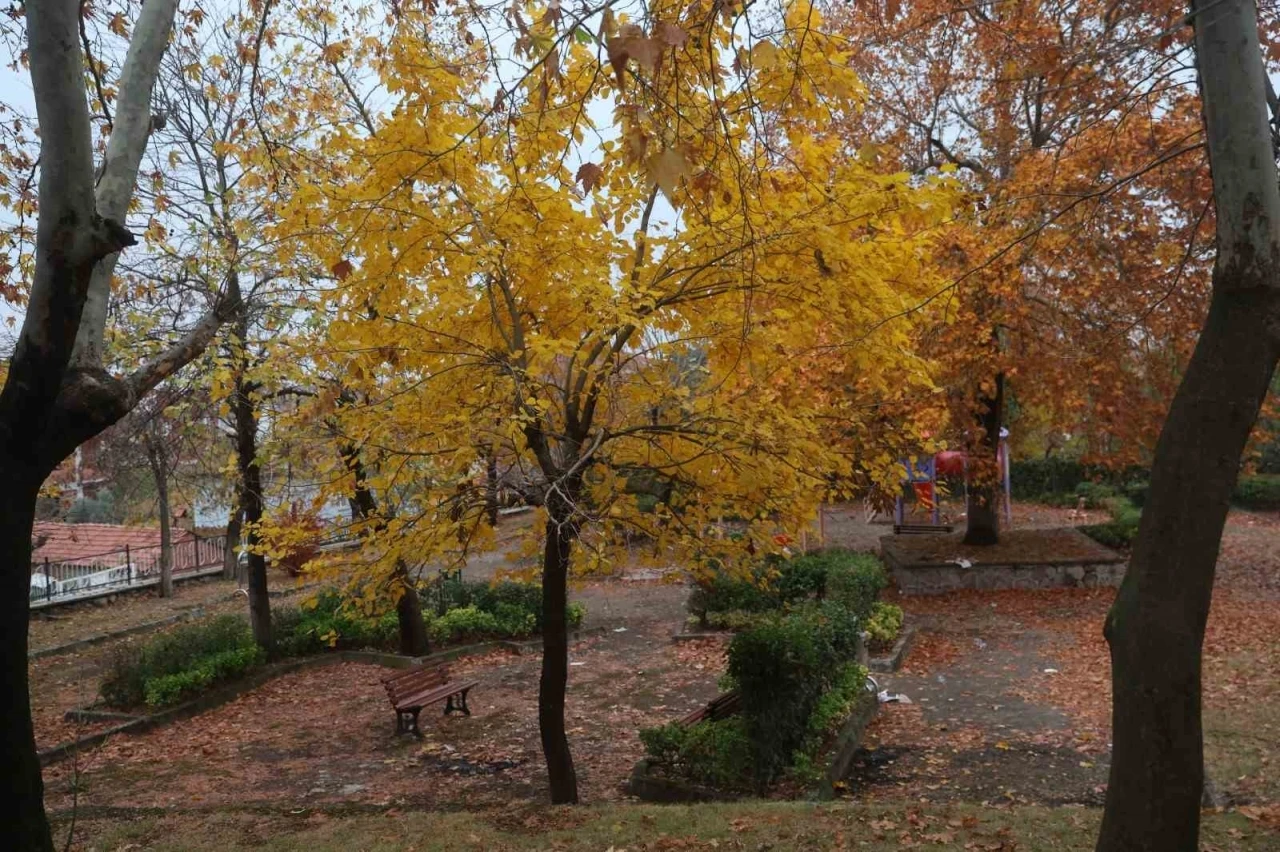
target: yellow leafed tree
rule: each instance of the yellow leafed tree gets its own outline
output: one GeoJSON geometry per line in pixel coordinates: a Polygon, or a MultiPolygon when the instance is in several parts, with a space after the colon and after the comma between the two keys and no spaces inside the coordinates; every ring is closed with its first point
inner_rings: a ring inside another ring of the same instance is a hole
{"type": "Polygon", "coordinates": [[[576,781],[564,726],[567,649],[565,611],[568,577],[609,564],[626,540],[642,533],[653,557],[668,565],[728,564],[776,548],[774,536],[808,527],[833,478],[855,474],[888,481],[895,462],[884,446],[857,443],[860,409],[841,404],[813,372],[840,369],[864,400],[932,388],[928,364],[915,354],[911,312],[935,290],[934,246],[956,203],[949,185],[878,172],[855,155],[857,144],[827,131],[856,106],[859,87],[838,42],[827,38],[816,10],[801,2],[750,13],[709,2],[606,8],[579,19],[556,4],[512,7],[502,39],[482,39],[476,21],[404,10],[374,63],[392,103],[365,126],[334,129],[323,146],[343,168],[316,170],[295,180],[286,221],[314,266],[332,276],[321,296],[327,320],[313,349],[317,369],[335,378],[310,413],[349,448],[334,457],[334,489],[393,494],[397,510],[366,519],[377,531],[363,576],[384,579],[409,564],[446,564],[485,542],[486,495],[477,482],[488,466],[538,508],[545,629],[539,719],[553,802],[576,802],[576,781]],[[359,474],[348,461],[359,448],[359,474]]]}

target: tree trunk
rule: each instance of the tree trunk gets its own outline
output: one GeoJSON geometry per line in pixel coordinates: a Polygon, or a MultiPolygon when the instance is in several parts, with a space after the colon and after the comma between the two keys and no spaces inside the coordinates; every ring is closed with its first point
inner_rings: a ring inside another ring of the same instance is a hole
{"type": "Polygon", "coordinates": [[[397,612],[401,653],[408,656],[423,656],[430,652],[430,648],[425,623],[423,619],[419,594],[403,560],[397,562],[394,581],[401,586],[401,592],[397,602],[397,612]]]}
{"type": "Polygon", "coordinates": [[[489,523],[492,528],[497,529],[499,518],[499,503],[498,498],[499,476],[496,452],[492,447],[486,447],[485,452],[486,475],[485,480],[485,507],[489,523]]]}
{"type": "Polygon", "coordinates": [[[542,584],[543,592],[543,655],[539,694],[538,715],[542,746],[547,765],[552,804],[574,804],[578,802],[577,779],[566,733],[565,720],[565,700],[568,670],[568,642],[566,616],[567,582],[573,531],[567,519],[557,519],[554,512],[549,514],[546,526],[542,584]]]}
{"type": "Polygon", "coordinates": [[[32,528],[38,483],[34,486],[18,484],[26,472],[13,463],[0,463],[0,474],[7,486],[0,493],[0,550],[6,570],[0,573],[0,765],[4,765],[4,795],[0,797],[0,818],[8,848],[43,852],[54,849],[43,806],[44,791],[40,764],[37,756],[28,690],[28,630],[32,528]]]}
{"type": "Polygon", "coordinates": [[[1195,852],[1204,776],[1201,707],[1202,642],[1210,607],[1218,549],[1243,451],[1280,356],[1280,197],[1266,114],[1265,81],[1257,30],[1256,9],[1251,0],[1219,0],[1193,4],[1196,48],[1217,216],[1217,254],[1209,315],[1160,435],[1152,467],[1151,485],[1128,571],[1104,627],[1113,663],[1113,752],[1105,811],[1097,847],[1102,852],[1195,852]]]}
{"type": "Polygon", "coordinates": [[[157,489],[157,500],[160,528],[160,593],[162,598],[173,597],[172,558],[172,537],[169,495],[167,481],[167,467],[163,451],[152,438],[146,441],[148,458],[157,489]]]}
{"type": "MultiPolygon", "coordinates": [[[[430,652],[429,639],[422,616],[420,599],[406,563],[401,558],[397,563],[391,579],[392,586],[399,586],[400,592],[397,601],[397,613],[401,653],[410,656],[422,656],[430,652]]],[[[367,478],[358,447],[352,443],[344,443],[340,446],[344,463],[352,473],[355,481],[355,488],[349,500],[353,513],[353,520],[374,521],[374,533],[384,531],[386,522],[378,517],[377,501],[367,484],[367,478]]]]}
{"type": "Polygon", "coordinates": [[[228,520],[225,539],[224,556],[223,579],[234,580],[238,578],[238,547],[240,542],[242,518],[242,512],[237,499],[228,520]]]}
{"type": "Polygon", "coordinates": [[[1004,406],[1004,375],[1000,372],[995,379],[994,395],[982,397],[984,411],[978,422],[984,432],[979,451],[970,455],[968,473],[970,480],[968,491],[965,544],[986,546],[995,545],[999,539],[999,512],[1001,493],[997,461],[1004,406]]]}
{"type": "Polygon", "coordinates": [[[245,543],[248,549],[248,594],[251,626],[255,642],[270,654],[275,650],[271,628],[270,605],[265,556],[256,551],[259,543],[259,525],[265,513],[261,482],[261,472],[257,457],[257,422],[250,388],[242,376],[236,383],[234,406],[238,466],[241,482],[240,504],[246,528],[245,543]]]}

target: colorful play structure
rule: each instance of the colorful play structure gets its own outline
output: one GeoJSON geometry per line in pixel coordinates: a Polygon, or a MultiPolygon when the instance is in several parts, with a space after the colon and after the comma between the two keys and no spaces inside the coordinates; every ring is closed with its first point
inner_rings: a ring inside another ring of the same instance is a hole
{"type": "MultiPolygon", "coordinates": [[[[942,525],[938,495],[938,477],[960,477],[967,487],[967,455],[958,451],[942,451],[933,456],[917,459],[914,463],[909,459],[903,460],[905,474],[904,485],[909,486],[917,504],[927,507],[931,512],[932,525],[939,531],[950,531],[950,527],[942,525]]],[[[1002,427],[997,453],[997,462],[1000,472],[1006,523],[1012,525],[1010,479],[1010,459],[1008,447],[1008,430],[1002,427]]],[[[906,520],[906,505],[903,493],[898,494],[895,506],[895,527],[914,532],[932,531],[916,525],[907,525],[906,520]]]]}

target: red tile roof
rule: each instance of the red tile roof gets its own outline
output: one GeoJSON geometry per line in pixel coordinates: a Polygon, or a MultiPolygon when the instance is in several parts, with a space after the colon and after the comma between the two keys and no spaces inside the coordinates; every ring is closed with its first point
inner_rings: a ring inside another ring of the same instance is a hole
{"type": "MultiPolygon", "coordinates": [[[[73,524],[53,522],[36,522],[33,531],[33,562],[39,563],[47,559],[51,562],[73,562],[79,564],[98,564],[109,566],[123,563],[123,552],[126,546],[144,551],[156,549],[160,546],[160,528],[91,523],[73,524]]],[[[174,545],[192,537],[192,532],[175,528],[172,533],[174,545]]]]}

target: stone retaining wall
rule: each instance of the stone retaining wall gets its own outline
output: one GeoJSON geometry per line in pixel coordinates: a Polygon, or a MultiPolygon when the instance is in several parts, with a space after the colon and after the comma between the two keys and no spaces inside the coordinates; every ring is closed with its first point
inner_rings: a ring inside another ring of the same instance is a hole
{"type": "Polygon", "coordinates": [[[903,594],[940,594],[961,589],[1047,589],[1054,588],[1118,586],[1123,579],[1126,567],[1124,563],[1100,562],[1058,564],[975,564],[967,568],[952,564],[929,564],[899,565],[887,553],[885,560],[894,583],[903,594]]]}

